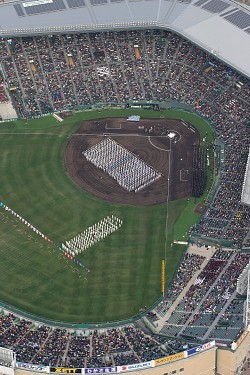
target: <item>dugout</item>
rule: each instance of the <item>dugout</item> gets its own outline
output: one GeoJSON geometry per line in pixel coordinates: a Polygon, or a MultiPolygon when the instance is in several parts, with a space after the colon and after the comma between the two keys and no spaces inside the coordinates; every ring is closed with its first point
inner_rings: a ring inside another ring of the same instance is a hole
{"type": "Polygon", "coordinates": [[[162,104],[158,101],[127,101],[125,104],[125,108],[145,109],[158,110],[160,109],[160,104],[162,104]]]}

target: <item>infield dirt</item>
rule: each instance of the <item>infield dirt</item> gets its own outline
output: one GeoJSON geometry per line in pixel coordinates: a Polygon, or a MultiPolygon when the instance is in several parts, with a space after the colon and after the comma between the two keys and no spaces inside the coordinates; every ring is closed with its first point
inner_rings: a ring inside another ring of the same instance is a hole
{"type": "Polygon", "coordinates": [[[200,140],[198,130],[190,124],[182,120],[164,119],[142,119],[138,122],[130,122],[123,118],[107,118],[83,122],[78,130],[71,137],[65,149],[64,163],[67,174],[76,184],[94,196],[113,203],[144,206],[157,204],[190,196],[192,187],[193,144],[199,145],[200,140]],[[130,192],[121,187],[112,177],[86,160],[82,152],[101,141],[105,137],[110,137],[163,175],[151,184],[136,192],[130,192]]]}

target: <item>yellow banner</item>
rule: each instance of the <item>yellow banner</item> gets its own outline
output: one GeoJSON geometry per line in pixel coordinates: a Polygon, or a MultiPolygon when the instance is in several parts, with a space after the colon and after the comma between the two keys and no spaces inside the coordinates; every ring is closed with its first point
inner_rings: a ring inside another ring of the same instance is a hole
{"type": "Polygon", "coordinates": [[[239,346],[245,338],[249,332],[248,331],[244,331],[237,341],[236,342],[237,346],[239,346]]]}
{"type": "Polygon", "coordinates": [[[161,358],[159,359],[154,360],[155,364],[155,366],[161,365],[174,361],[179,360],[184,358],[184,352],[180,352],[170,356],[161,358]]]}
{"type": "Polygon", "coordinates": [[[81,368],[66,368],[60,367],[54,368],[56,367],[50,367],[50,372],[61,373],[81,373],[81,368]]]}
{"type": "Polygon", "coordinates": [[[165,262],[166,261],[162,260],[162,293],[164,296],[165,288],[165,262]]]}

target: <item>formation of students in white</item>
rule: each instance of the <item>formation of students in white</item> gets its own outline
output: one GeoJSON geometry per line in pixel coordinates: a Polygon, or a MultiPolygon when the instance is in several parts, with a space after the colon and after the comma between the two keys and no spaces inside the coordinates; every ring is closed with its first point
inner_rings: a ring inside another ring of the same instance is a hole
{"type": "Polygon", "coordinates": [[[113,215],[106,217],[92,226],[88,227],[85,231],[79,234],[70,240],[62,243],[61,247],[63,251],[73,256],[77,255],[101,240],[115,231],[122,226],[122,220],[118,218],[113,215]]]}
{"type": "Polygon", "coordinates": [[[118,182],[117,183],[125,189],[130,192],[132,191],[137,192],[161,177],[161,173],[157,171],[130,151],[112,139],[107,137],[87,150],[82,152],[86,159],[105,172],[118,182]]]}

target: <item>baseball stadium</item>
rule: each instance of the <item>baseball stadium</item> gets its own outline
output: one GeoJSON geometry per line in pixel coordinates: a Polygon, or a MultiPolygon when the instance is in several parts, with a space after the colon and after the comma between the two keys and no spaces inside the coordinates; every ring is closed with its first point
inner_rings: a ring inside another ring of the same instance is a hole
{"type": "Polygon", "coordinates": [[[211,375],[250,375],[250,31],[250,9],[248,1],[218,0],[26,0],[1,0],[0,5],[0,252],[0,375],[30,375],[62,373],[102,374],[137,373],[143,375],[211,375]]]}

